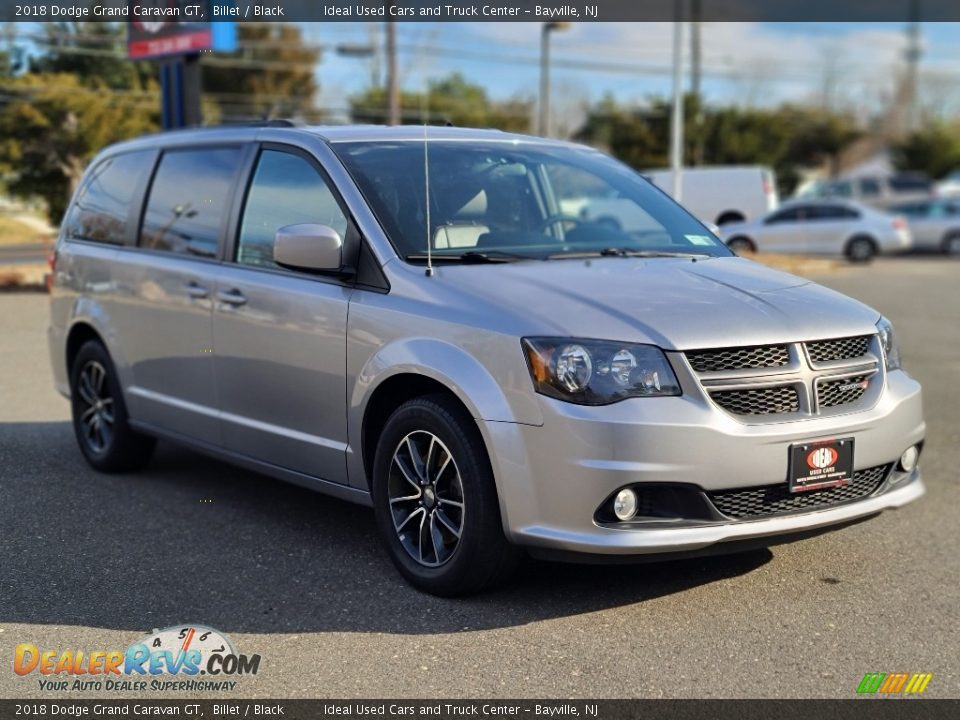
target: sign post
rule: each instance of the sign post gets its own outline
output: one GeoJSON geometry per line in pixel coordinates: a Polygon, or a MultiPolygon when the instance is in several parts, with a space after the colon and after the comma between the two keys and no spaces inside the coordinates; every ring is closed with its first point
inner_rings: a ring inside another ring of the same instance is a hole
{"type": "MultiPolygon", "coordinates": [[[[229,51],[236,49],[236,30],[234,22],[218,22],[183,20],[164,20],[154,21],[133,19],[128,23],[128,56],[131,60],[160,59],[161,111],[163,130],[202,125],[201,98],[202,83],[199,52],[214,49],[229,51]]],[[[176,6],[178,18],[197,17],[197,0],[155,0],[169,7],[176,6]]],[[[223,4],[223,0],[213,0],[201,6],[206,10],[200,17],[210,17],[213,4],[223,4]]],[[[134,18],[134,7],[142,7],[145,3],[141,0],[127,0],[134,18]]]]}

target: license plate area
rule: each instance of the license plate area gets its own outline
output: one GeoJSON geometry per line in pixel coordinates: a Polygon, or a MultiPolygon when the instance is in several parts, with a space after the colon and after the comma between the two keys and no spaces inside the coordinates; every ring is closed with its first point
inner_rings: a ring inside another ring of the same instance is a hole
{"type": "Polygon", "coordinates": [[[790,446],[789,452],[788,473],[789,489],[791,493],[800,493],[845,485],[850,483],[853,475],[854,451],[854,438],[844,438],[823,441],[795,444],[790,446]]]}

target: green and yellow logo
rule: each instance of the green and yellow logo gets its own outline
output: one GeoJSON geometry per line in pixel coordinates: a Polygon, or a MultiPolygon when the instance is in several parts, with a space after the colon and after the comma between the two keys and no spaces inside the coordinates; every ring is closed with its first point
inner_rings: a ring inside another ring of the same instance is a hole
{"type": "Polygon", "coordinates": [[[904,695],[918,695],[923,693],[933,677],[933,673],[891,673],[875,672],[865,674],[856,690],[857,694],[904,695]]]}

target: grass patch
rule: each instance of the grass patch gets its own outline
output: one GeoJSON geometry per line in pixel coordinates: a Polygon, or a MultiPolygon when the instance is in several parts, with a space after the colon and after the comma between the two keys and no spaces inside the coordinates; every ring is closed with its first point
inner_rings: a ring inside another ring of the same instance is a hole
{"type": "Polygon", "coordinates": [[[13,217],[5,215],[0,215],[0,245],[6,246],[28,244],[32,244],[49,240],[50,238],[41,231],[13,217]]]}

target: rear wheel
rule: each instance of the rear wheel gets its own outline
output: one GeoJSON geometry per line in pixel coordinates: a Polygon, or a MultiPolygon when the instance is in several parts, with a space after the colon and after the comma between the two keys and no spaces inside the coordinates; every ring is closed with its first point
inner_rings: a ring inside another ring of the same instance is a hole
{"type": "Polygon", "coordinates": [[[952,233],[944,238],[943,245],[943,252],[948,255],[956,256],[960,256],[960,233],[952,233]]]}
{"type": "Polygon", "coordinates": [[[737,255],[743,255],[757,252],[754,244],[749,238],[742,236],[737,236],[727,241],[727,247],[737,255]]]}
{"type": "Polygon", "coordinates": [[[846,257],[852,262],[859,263],[863,263],[871,261],[877,255],[877,247],[875,241],[871,238],[867,236],[856,236],[847,243],[845,250],[846,257]]]}
{"type": "Polygon", "coordinates": [[[87,341],[79,350],[72,365],[70,378],[72,419],[75,435],[81,451],[88,463],[98,471],[117,472],[133,470],[147,462],[155,444],[154,439],[138,433],[130,427],[121,389],[114,367],[104,346],[99,341],[87,341]]]}
{"type": "Polygon", "coordinates": [[[377,526],[393,563],[404,577],[418,589],[441,596],[455,596],[478,592],[507,578],[518,562],[520,551],[507,542],[501,522],[499,505],[489,460],[474,421],[454,400],[443,395],[432,395],[404,402],[389,418],[378,441],[373,470],[372,493],[377,526]]]}

